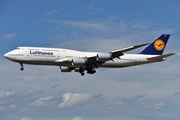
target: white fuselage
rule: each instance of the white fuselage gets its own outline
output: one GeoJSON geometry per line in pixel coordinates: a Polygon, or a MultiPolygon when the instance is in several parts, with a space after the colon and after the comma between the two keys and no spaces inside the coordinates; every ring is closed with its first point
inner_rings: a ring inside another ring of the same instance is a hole
{"type": "MultiPolygon", "coordinates": [[[[70,62],[72,61],[66,62],[60,62],[62,61],[74,59],[83,59],[88,58],[92,56],[96,56],[99,52],[84,52],[66,49],[54,48],[35,47],[18,47],[18,48],[5,54],[4,56],[8,59],[12,61],[25,64],[44,65],[67,66],[65,67],[78,67],[80,66],[75,66],[70,62]]],[[[158,62],[163,60],[165,59],[155,60],[148,60],[147,58],[158,56],[159,55],[153,55],[135,54],[124,54],[118,58],[114,58],[113,60],[104,61],[103,64],[100,64],[99,67],[115,68],[126,67],[144,64],[155,62],[158,62]]]]}

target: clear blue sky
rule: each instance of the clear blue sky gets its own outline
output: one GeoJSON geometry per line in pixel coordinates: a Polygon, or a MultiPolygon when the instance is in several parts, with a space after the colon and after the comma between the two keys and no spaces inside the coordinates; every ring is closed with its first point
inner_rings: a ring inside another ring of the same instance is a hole
{"type": "Polygon", "coordinates": [[[0,120],[93,120],[117,120],[121,119],[126,120],[180,120],[180,115],[179,113],[180,109],[180,83],[179,68],[180,64],[179,60],[180,44],[180,0],[133,0],[93,0],[89,1],[81,0],[77,1],[73,0],[31,0],[27,1],[23,0],[0,0],[0,7],[0,73],[0,120]],[[136,44],[149,42],[164,33],[171,34],[171,36],[165,52],[176,52],[178,54],[166,60],[165,62],[131,68],[121,69],[99,69],[96,74],[91,76],[88,75],[83,77],[76,73],[65,74],[60,72],[58,67],[31,66],[27,65],[24,72],[19,71],[20,66],[5,59],[3,55],[7,52],[19,46],[59,47],[88,51],[102,51],[107,52],[136,44]]]}

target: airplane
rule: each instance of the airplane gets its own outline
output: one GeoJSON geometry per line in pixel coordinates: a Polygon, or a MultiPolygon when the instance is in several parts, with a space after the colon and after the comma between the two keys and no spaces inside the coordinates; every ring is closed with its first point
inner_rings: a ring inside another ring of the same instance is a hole
{"type": "Polygon", "coordinates": [[[164,49],[168,40],[170,36],[170,34],[163,34],[153,41],[154,42],[149,43],[141,44],[124,48],[122,49],[112,51],[108,53],[96,52],[85,52],[67,49],[57,48],[32,47],[17,47],[16,49],[9,52],[4,55],[4,57],[14,62],[18,62],[21,66],[20,70],[23,71],[24,69],[23,64],[42,65],[44,65],[59,66],[61,72],[72,72],[70,71],[79,72],[84,77],[85,73],[86,70],[88,74],[92,74],[97,73],[95,69],[100,68],[120,68],[134,66],[151,63],[158,62],[166,60],[166,58],[175,54],[176,53],[173,53],[163,54],[164,49]],[[136,54],[124,54],[125,52],[139,48],[145,46],[147,46],[146,47],[136,54]]]}

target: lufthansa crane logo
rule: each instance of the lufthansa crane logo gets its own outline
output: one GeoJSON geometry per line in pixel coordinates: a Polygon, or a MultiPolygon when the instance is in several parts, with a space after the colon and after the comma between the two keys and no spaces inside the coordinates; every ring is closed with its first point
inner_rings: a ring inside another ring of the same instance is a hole
{"type": "Polygon", "coordinates": [[[156,50],[161,51],[164,49],[165,45],[164,41],[160,39],[158,39],[154,42],[154,46],[156,50]]]}

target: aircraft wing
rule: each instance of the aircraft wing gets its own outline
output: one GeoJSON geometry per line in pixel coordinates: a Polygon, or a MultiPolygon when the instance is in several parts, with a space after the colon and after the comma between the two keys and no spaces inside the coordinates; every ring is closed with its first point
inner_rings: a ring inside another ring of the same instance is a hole
{"type": "Polygon", "coordinates": [[[102,64],[106,61],[113,60],[114,58],[118,58],[123,55],[124,55],[123,53],[131,50],[136,49],[149,44],[150,43],[144,43],[146,44],[141,44],[133,46],[132,46],[125,48],[117,50],[111,51],[110,54],[106,54],[105,52],[105,54],[101,53],[98,53],[98,54],[86,57],[88,61],[88,64],[89,62],[91,66],[95,66],[97,67],[102,64]],[[108,55],[109,56],[111,56],[110,60],[109,58],[108,55]],[[102,59],[100,57],[101,55],[102,59]]]}
{"type": "Polygon", "coordinates": [[[144,43],[146,44],[141,44],[125,48],[117,50],[111,51],[110,54],[106,53],[108,54],[104,53],[94,53],[90,54],[87,56],[85,57],[84,55],[84,58],[65,58],[57,60],[54,62],[61,64],[72,63],[72,64],[78,59],[83,59],[88,62],[88,64],[89,66],[98,67],[98,66],[103,64],[104,62],[109,60],[113,60],[113,58],[117,58],[125,54],[122,53],[125,52],[135,49],[137,49],[138,48],[146,45],[150,43],[144,43]]]}
{"type": "Polygon", "coordinates": [[[144,43],[146,44],[141,44],[133,46],[132,46],[125,48],[117,50],[112,51],[110,52],[114,58],[117,57],[124,55],[123,53],[128,51],[142,47],[147,45],[150,43],[144,43]]]}
{"type": "Polygon", "coordinates": [[[154,57],[148,58],[146,59],[151,60],[159,60],[165,58],[166,58],[175,54],[177,53],[168,53],[170,54],[166,54],[154,57]]]}

